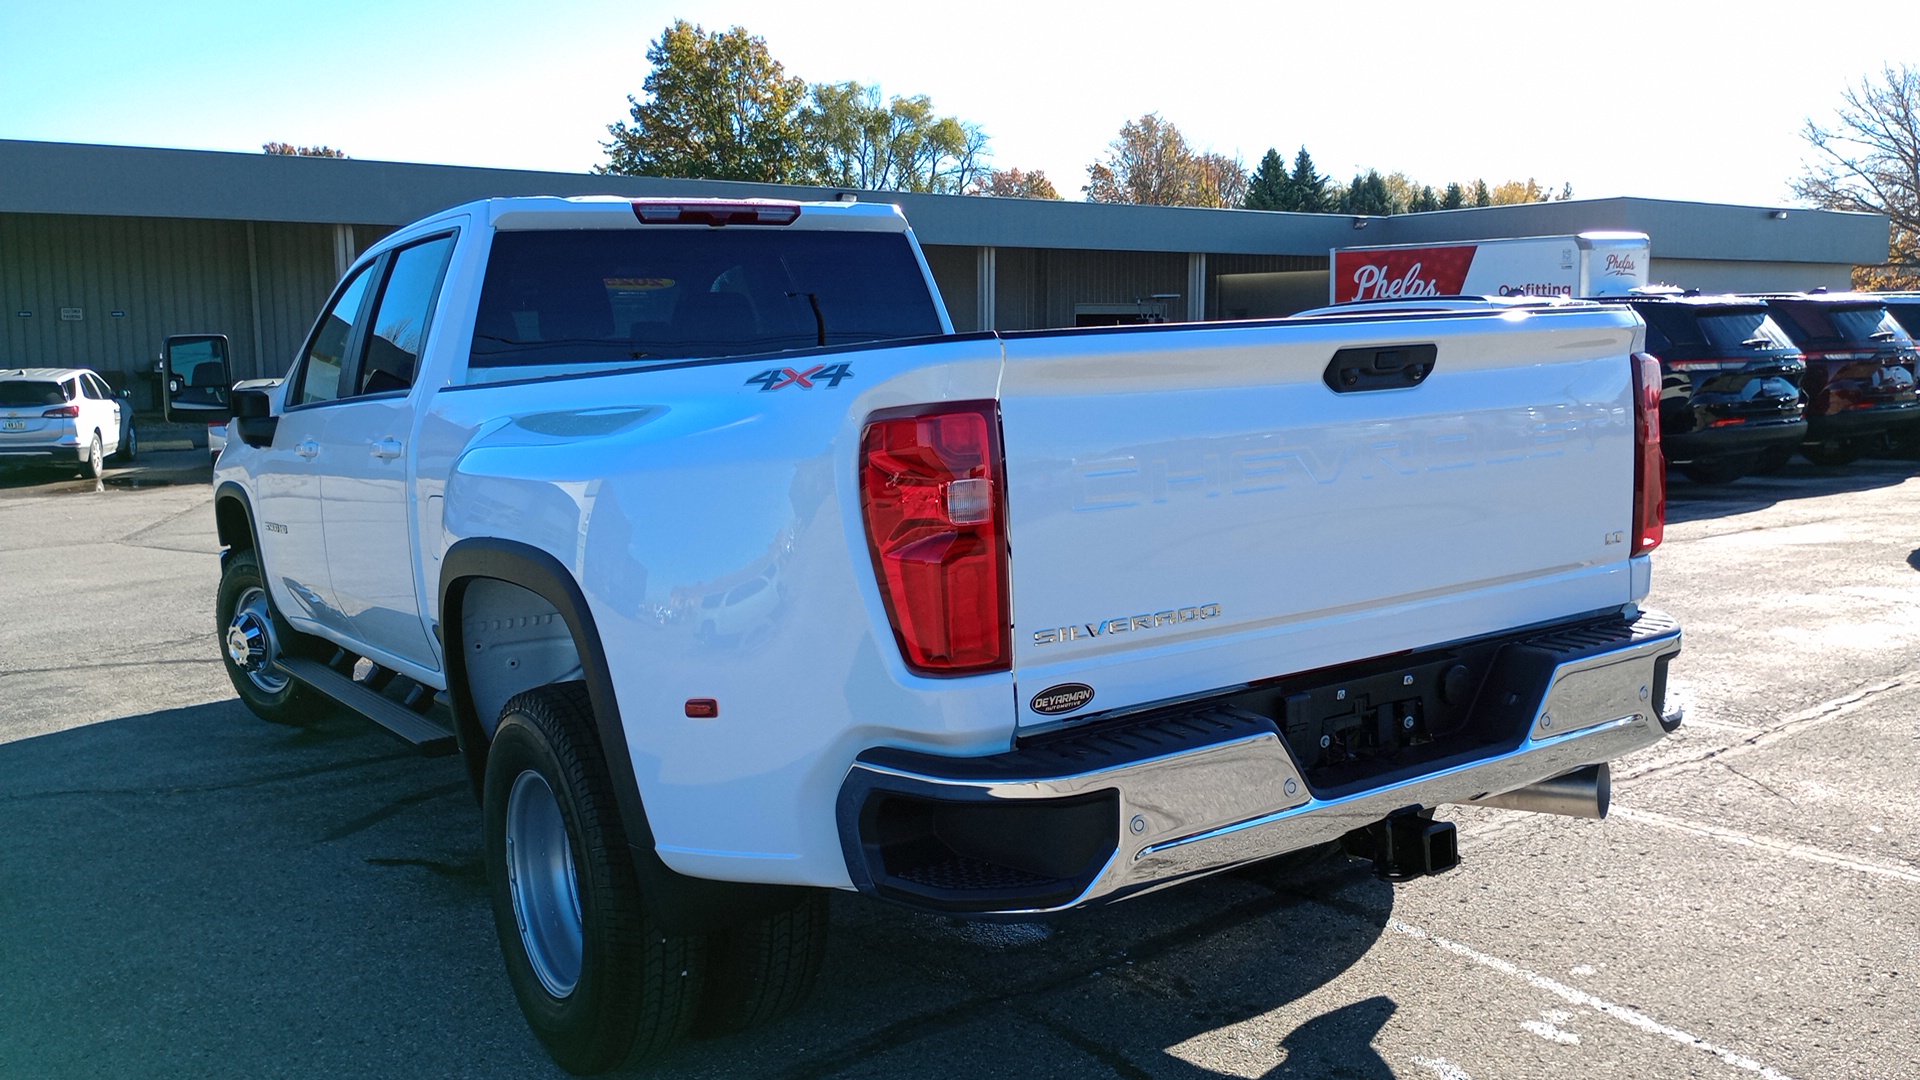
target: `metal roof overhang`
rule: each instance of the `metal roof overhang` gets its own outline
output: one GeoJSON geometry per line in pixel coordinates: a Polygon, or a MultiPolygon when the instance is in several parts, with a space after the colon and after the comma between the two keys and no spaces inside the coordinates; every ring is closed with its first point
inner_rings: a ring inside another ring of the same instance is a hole
{"type": "MultiPolygon", "coordinates": [[[[1615,229],[1649,233],[1656,258],[1872,265],[1886,259],[1890,223],[1883,215],[1771,208],[1633,198],[1582,200],[1456,210],[1368,219],[1360,231],[1351,216],[1120,205],[862,191],[858,198],[899,204],[922,243],[936,245],[1323,256],[1333,247],[1363,244],[1439,242],[1615,229]]],[[[0,213],[70,214],[399,226],[465,201],[496,196],[608,194],[631,197],[746,197],[832,200],[844,189],[515,170],[360,160],[0,139],[0,213]]]]}

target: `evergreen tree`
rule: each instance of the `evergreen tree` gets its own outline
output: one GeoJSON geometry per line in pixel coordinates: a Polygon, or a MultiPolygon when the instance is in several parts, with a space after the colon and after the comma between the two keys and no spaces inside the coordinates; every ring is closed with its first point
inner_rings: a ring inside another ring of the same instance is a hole
{"type": "Polygon", "coordinates": [[[1493,205],[1492,194],[1484,180],[1475,180],[1472,199],[1472,205],[1476,207],[1484,207],[1493,205]]]}
{"type": "Polygon", "coordinates": [[[1265,210],[1293,210],[1289,179],[1284,162],[1274,149],[1270,148],[1265,154],[1248,182],[1246,195],[1242,205],[1244,209],[1265,210]]]}
{"type": "Polygon", "coordinates": [[[1441,208],[1450,210],[1462,208],[1466,202],[1466,193],[1458,182],[1448,184],[1441,200],[1441,208]]]}
{"type": "Polygon", "coordinates": [[[1415,213],[1435,211],[1441,208],[1440,203],[1432,187],[1423,185],[1409,203],[1408,210],[1415,213]]]}
{"type": "Polygon", "coordinates": [[[1337,209],[1338,198],[1329,191],[1329,178],[1317,172],[1310,155],[1303,144],[1296,155],[1292,171],[1288,178],[1288,188],[1293,204],[1282,208],[1302,212],[1320,213],[1331,212],[1337,209]]]}
{"type": "Polygon", "coordinates": [[[1383,176],[1377,170],[1371,169],[1364,174],[1356,174],[1340,205],[1341,212],[1350,214],[1384,216],[1395,212],[1392,198],[1383,176]]]}

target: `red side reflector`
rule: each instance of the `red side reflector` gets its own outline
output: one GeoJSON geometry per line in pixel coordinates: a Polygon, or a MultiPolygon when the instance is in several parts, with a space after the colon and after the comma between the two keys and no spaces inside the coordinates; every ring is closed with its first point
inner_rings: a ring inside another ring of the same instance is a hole
{"type": "Polygon", "coordinates": [[[1659,545],[1663,538],[1665,506],[1664,493],[1665,465],[1660,443],[1659,403],[1662,384],[1660,361],[1649,353],[1635,353],[1633,357],[1635,416],[1635,460],[1632,555],[1641,555],[1659,545]]]}
{"type": "Polygon", "coordinates": [[[79,414],[79,407],[74,405],[46,409],[41,416],[48,418],[77,418],[79,414]]]}
{"type": "Polygon", "coordinates": [[[997,405],[992,400],[942,404],[875,413],[862,437],[860,490],[870,552],[892,629],[907,665],[921,674],[960,675],[1008,669],[1011,653],[1001,454],[997,405]]]}
{"type": "Polygon", "coordinates": [[[694,698],[685,700],[685,715],[689,718],[699,718],[703,719],[716,718],[719,714],[717,699],[707,698],[694,698]]]}
{"type": "Polygon", "coordinates": [[[631,201],[637,219],[644,224],[703,224],[715,227],[729,225],[787,225],[797,220],[801,210],[798,203],[768,200],[708,201],[662,200],[637,199],[631,201]]]}

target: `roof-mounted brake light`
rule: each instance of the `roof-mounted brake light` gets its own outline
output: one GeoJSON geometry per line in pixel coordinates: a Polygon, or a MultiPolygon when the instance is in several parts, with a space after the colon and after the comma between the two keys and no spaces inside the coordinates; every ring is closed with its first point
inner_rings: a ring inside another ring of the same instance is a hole
{"type": "Polygon", "coordinates": [[[636,199],[631,202],[637,218],[642,224],[702,224],[715,227],[730,225],[788,225],[798,219],[800,208],[798,203],[764,200],[724,201],[696,201],[636,199]]]}

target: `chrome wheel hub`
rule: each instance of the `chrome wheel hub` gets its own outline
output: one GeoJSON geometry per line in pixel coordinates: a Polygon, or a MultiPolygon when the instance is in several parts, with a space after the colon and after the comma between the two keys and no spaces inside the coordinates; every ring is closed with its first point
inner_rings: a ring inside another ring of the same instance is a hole
{"type": "Polygon", "coordinates": [[[524,951],[543,986],[555,999],[569,996],[580,979],[584,946],[584,927],[571,847],[559,805],[549,784],[537,771],[525,770],[514,780],[507,805],[505,829],[508,886],[524,951]]]}
{"type": "Polygon", "coordinates": [[[272,663],[277,657],[277,646],[264,590],[254,587],[246,590],[240,598],[226,631],[225,644],[229,661],[247,676],[256,687],[267,694],[276,694],[286,688],[288,680],[272,663]]]}

